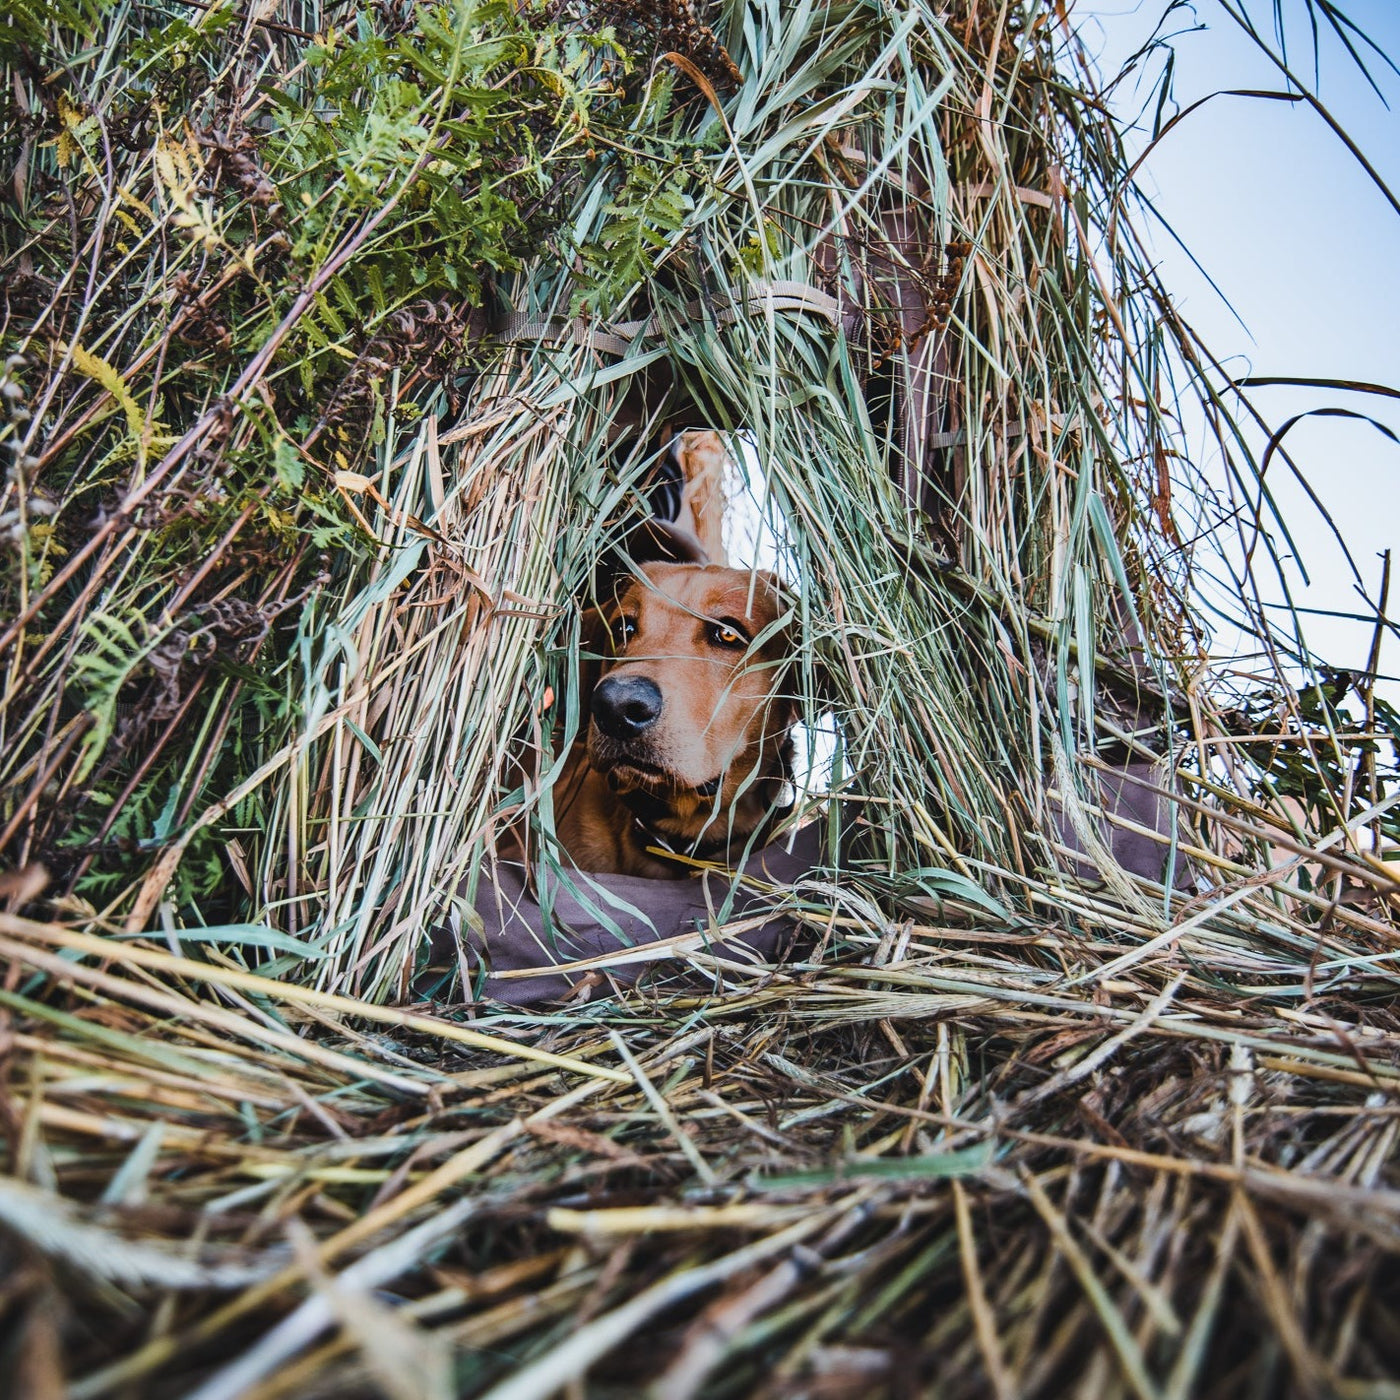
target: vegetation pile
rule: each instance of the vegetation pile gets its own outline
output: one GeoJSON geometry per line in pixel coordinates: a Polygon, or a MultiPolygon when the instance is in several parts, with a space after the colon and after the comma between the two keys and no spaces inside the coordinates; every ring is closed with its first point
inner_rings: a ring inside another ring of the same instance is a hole
{"type": "MultiPolygon", "coordinates": [[[[1296,463],[1180,318],[1153,271],[1135,165],[1060,4],[601,5],[322,6],[74,1],[13,6],[4,26],[4,540],[15,564],[0,580],[0,852],[11,913],[0,916],[0,1345],[35,1396],[598,1395],[1390,1395],[1400,1364],[1397,952],[1400,720],[1375,687],[1386,589],[1367,666],[1329,670],[1264,607],[1288,582],[1266,472],[1296,463]],[[576,735],[580,610],[594,572],[642,505],[659,423],[680,412],[732,433],[762,467],[761,501],[797,587],[801,701],[835,736],[831,771],[798,806],[842,838],[779,902],[810,936],[783,966],[751,968],[693,948],[628,991],[532,1012],[472,1003],[458,968],[428,969],[431,931],[472,928],[475,885],[504,826],[529,818],[553,869],[548,764],[576,735]],[[1116,859],[1125,832],[1161,848],[1154,880],[1116,859]],[[1126,816],[1124,783],[1176,811],[1160,828],[1126,816]],[[512,765],[522,734],[546,756],[535,781],[512,765]],[[1219,637],[1247,660],[1210,663],[1219,637]]],[[[1387,67],[1330,2],[1307,6],[1368,76],[1387,67]]],[[[1279,53],[1281,91],[1326,111],[1279,53]]],[[[1158,131],[1170,113],[1170,65],[1156,70],[1158,131]]]]}

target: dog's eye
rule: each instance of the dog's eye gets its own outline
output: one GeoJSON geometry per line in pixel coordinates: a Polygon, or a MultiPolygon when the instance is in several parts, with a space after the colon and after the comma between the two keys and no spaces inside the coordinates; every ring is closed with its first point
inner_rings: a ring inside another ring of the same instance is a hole
{"type": "Polygon", "coordinates": [[[614,651],[620,651],[624,649],[635,634],[637,629],[636,618],[624,615],[616,620],[611,628],[614,647],[614,651]]]}
{"type": "Polygon", "coordinates": [[[710,641],[715,645],[725,648],[738,650],[747,648],[749,640],[743,631],[730,619],[723,619],[710,624],[708,631],[710,641]]]}

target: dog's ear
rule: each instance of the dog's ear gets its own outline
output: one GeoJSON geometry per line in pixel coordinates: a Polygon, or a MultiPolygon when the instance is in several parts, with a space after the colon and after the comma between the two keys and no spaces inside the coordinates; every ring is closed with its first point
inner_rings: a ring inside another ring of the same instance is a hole
{"type": "Polygon", "coordinates": [[[579,646],[576,679],[580,735],[586,732],[593,693],[601,679],[605,658],[612,654],[607,617],[605,613],[606,599],[612,595],[610,589],[607,595],[601,593],[580,604],[579,646]]]}
{"type": "Polygon", "coordinates": [[[580,679],[585,705],[598,679],[605,660],[613,654],[612,622],[616,615],[623,597],[633,584],[635,568],[615,554],[610,554],[596,566],[592,584],[586,597],[580,600],[580,679]]]}
{"type": "Polygon", "coordinates": [[[784,688],[791,705],[791,723],[801,720],[806,709],[811,705],[817,715],[838,710],[843,702],[844,687],[837,682],[843,660],[837,651],[828,649],[831,644],[813,646],[799,641],[803,634],[802,611],[797,590],[792,583],[771,571],[759,570],[757,575],[767,590],[780,618],[785,612],[791,614],[783,630],[788,642],[782,650],[790,659],[784,688]]]}
{"type": "Polygon", "coordinates": [[[655,562],[706,564],[710,562],[708,555],[695,535],[680,525],[654,517],[650,517],[640,521],[629,531],[618,551],[625,564],[638,565],[655,562]]]}
{"type": "Polygon", "coordinates": [[[807,670],[804,684],[808,693],[808,703],[814,707],[815,717],[825,715],[836,721],[848,704],[849,682],[841,684],[845,658],[818,645],[807,661],[807,670]]]}
{"type": "Polygon", "coordinates": [[[590,583],[586,608],[586,629],[600,630],[600,645],[606,641],[600,610],[607,607],[641,566],[651,563],[705,564],[710,561],[693,535],[672,523],[650,516],[634,523],[618,543],[596,560],[590,583]]]}
{"type": "Polygon", "coordinates": [[[642,566],[652,563],[703,564],[710,562],[695,537],[673,523],[650,517],[639,521],[630,528],[620,542],[598,559],[594,569],[589,591],[590,611],[606,607],[642,566]]]}

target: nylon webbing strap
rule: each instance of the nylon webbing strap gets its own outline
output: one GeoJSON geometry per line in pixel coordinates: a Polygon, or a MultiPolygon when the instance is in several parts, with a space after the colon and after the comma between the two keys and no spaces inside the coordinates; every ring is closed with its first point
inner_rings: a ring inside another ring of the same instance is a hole
{"type": "MultiPolygon", "coordinates": [[[[656,314],[637,321],[593,324],[581,318],[540,318],[516,312],[509,317],[501,338],[509,343],[532,341],[579,345],[610,354],[625,355],[634,342],[654,336],[660,328],[656,314]]],[[[840,324],[841,307],[838,299],[806,283],[795,281],[761,281],[750,284],[738,301],[711,311],[718,325],[731,325],[743,315],[758,312],[805,312],[818,315],[835,326],[840,324]]],[[[708,306],[697,300],[686,304],[683,314],[699,319],[708,306]]]]}

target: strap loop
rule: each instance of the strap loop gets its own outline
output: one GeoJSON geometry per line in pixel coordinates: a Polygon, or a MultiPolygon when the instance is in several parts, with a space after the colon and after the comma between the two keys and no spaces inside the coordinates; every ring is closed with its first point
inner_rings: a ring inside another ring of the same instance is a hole
{"type": "MultiPolygon", "coordinates": [[[[635,342],[657,335],[659,327],[656,313],[641,320],[593,325],[581,318],[537,318],[524,313],[512,313],[500,338],[509,344],[530,341],[577,345],[619,356],[625,356],[635,342]]],[[[742,315],[758,311],[811,313],[839,326],[842,308],[838,299],[807,283],[791,280],[751,282],[738,301],[715,312],[715,319],[720,326],[736,323],[742,315]]],[[[684,306],[685,315],[697,318],[705,311],[705,303],[695,299],[684,306]]]]}

